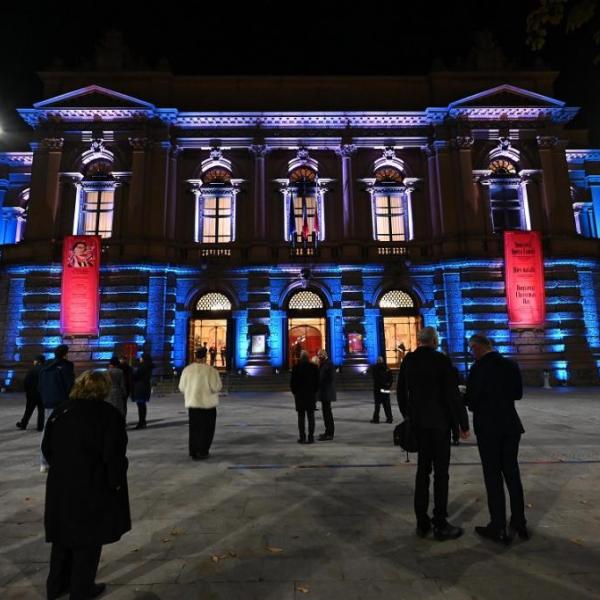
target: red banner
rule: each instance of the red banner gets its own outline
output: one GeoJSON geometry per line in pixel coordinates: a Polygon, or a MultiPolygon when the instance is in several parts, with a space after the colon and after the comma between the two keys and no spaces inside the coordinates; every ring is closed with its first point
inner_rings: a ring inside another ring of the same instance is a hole
{"type": "Polygon", "coordinates": [[[60,328],[62,336],[97,336],[99,332],[99,277],[100,255],[100,236],[66,236],[63,245],[61,305],[61,315],[60,328]]]}
{"type": "Polygon", "coordinates": [[[540,232],[534,231],[505,231],[504,236],[506,296],[508,310],[509,326],[514,328],[525,327],[543,327],[546,316],[544,271],[540,232]]]}

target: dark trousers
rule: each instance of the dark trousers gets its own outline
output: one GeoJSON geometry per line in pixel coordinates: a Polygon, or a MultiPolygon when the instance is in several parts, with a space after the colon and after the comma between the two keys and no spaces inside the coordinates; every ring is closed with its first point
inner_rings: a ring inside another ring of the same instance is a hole
{"type": "Polygon", "coordinates": [[[217,413],[216,408],[205,409],[197,408],[188,408],[189,418],[189,456],[208,455],[213,439],[215,430],[217,413]]]}
{"type": "Polygon", "coordinates": [[[147,406],[145,402],[137,402],[138,414],[138,424],[142,425],[146,425],[147,406]]]}
{"type": "Polygon", "coordinates": [[[415,488],[414,507],[418,524],[426,525],[431,521],[428,514],[430,475],[433,467],[434,477],[434,506],[432,522],[434,526],[443,527],[446,523],[447,514],[450,450],[450,430],[419,429],[417,433],[418,445],[418,463],[415,488]]]}
{"type": "Polygon", "coordinates": [[[321,401],[323,421],[324,421],[325,434],[332,437],[334,436],[335,428],[333,415],[330,401],[321,401]]]}
{"type": "Polygon", "coordinates": [[[378,391],[374,391],[374,400],[375,406],[373,416],[373,421],[379,421],[380,414],[380,410],[382,406],[386,417],[386,421],[392,421],[393,418],[392,415],[390,399],[390,394],[385,394],[378,391]]]}
{"type": "Polygon", "coordinates": [[[102,548],[101,546],[89,546],[73,548],[66,547],[53,542],[51,549],[50,569],[47,581],[47,599],[53,599],[70,589],[70,600],[86,600],[90,595],[94,584],[102,548]]]}
{"type": "Polygon", "coordinates": [[[518,463],[518,452],[520,440],[520,435],[488,435],[478,434],[477,440],[483,471],[491,520],[490,526],[495,529],[503,529],[506,525],[506,511],[504,487],[505,483],[509,493],[511,512],[511,523],[518,527],[526,525],[524,509],[524,496],[518,463]]]}
{"type": "Polygon", "coordinates": [[[308,421],[308,435],[310,439],[314,438],[315,424],[315,419],[314,410],[299,409],[298,412],[298,423],[299,437],[302,439],[306,439],[305,419],[308,421]]]}
{"type": "Polygon", "coordinates": [[[44,415],[44,406],[40,394],[27,394],[25,412],[20,422],[24,428],[27,426],[34,411],[37,407],[37,428],[39,432],[44,429],[45,420],[44,415]]]}

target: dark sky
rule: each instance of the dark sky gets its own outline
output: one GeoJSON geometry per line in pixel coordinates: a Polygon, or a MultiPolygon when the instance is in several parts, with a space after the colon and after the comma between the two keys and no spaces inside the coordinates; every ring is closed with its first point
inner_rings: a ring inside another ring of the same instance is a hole
{"type": "Polygon", "coordinates": [[[12,2],[8,8],[3,7],[0,29],[0,119],[5,130],[3,148],[16,140],[14,130],[20,127],[13,109],[30,105],[44,95],[35,72],[59,61],[67,68],[82,68],[93,63],[94,49],[108,29],[121,29],[134,63],[154,67],[162,56],[167,58],[173,72],[195,74],[421,74],[443,66],[454,69],[467,68],[477,63],[483,30],[491,31],[508,67],[525,69],[542,66],[560,71],[554,96],[584,109],[576,125],[593,129],[593,144],[600,146],[600,68],[592,66],[593,45],[589,32],[566,36],[559,32],[551,36],[547,49],[536,55],[525,46],[525,19],[534,2],[509,0],[489,2],[485,0],[447,2],[441,5],[419,0],[412,3],[400,0],[358,0],[294,3],[277,0],[230,2],[174,1],[157,4],[129,0],[92,2],[12,2]]]}

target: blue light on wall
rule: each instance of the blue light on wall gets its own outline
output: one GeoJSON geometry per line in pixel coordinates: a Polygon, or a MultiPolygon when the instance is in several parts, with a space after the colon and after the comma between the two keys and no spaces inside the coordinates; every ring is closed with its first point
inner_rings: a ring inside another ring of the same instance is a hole
{"type": "Polygon", "coordinates": [[[342,313],[341,308],[329,308],[326,312],[327,316],[330,345],[330,359],[334,365],[341,365],[343,361],[344,347],[344,340],[342,322],[342,313]]]}
{"type": "Polygon", "coordinates": [[[464,332],[464,327],[465,317],[463,313],[462,295],[460,284],[460,273],[444,273],[443,276],[445,292],[444,297],[445,302],[446,324],[445,336],[448,343],[448,352],[455,354],[464,353],[465,349],[464,332]]]}
{"type": "Polygon", "coordinates": [[[379,308],[366,308],[365,311],[366,348],[369,364],[373,364],[376,362],[378,355],[383,355],[383,353],[379,346],[379,325],[381,318],[381,312],[379,308]]]}
{"type": "Polygon", "coordinates": [[[270,310],[270,353],[271,365],[276,368],[282,368],[284,364],[283,332],[283,324],[286,316],[286,312],[281,310],[270,310]]]}
{"type": "Polygon", "coordinates": [[[243,368],[247,365],[248,342],[248,328],[247,313],[244,311],[234,311],[234,319],[236,327],[236,339],[237,347],[236,368],[243,368]]]}
{"type": "Polygon", "coordinates": [[[586,338],[590,347],[595,348],[600,347],[600,318],[598,302],[598,297],[600,293],[600,277],[589,270],[578,270],[578,276],[582,301],[583,313],[587,335],[586,338]]]}

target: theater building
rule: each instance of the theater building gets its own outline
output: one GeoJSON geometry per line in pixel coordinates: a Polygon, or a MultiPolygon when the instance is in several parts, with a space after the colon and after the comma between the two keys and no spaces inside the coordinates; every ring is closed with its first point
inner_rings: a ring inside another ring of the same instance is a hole
{"type": "Polygon", "coordinates": [[[218,77],[178,76],[165,72],[42,72],[46,98],[18,112],[30,128],[30,151],[0,153],[1,256],[0,271],[0,376],[5,386],[17,387],[30,358],[65,341],[60,321],[61,303],[62,246],[65,235],[101,236],[98,334],[68,338],[78,369],[107,360],[115,352],[150,351],[161,372],[186,365],[198,344],[216,347],[215,365],[258,376],[288,369],[303,348],[312,353],[323,346],[341,370],[362,372],[381,355],[395,368],[405,352],[415,348],[418,328],[429,324],[439,329],[443,348],[463,372],[469,363],[465,341],[474,332],[488,333],[500,351],[519,361],[528,382],[541,384],[543,370],[550,370],[552,381],[596,383],[600,364],[600,150],[588,149],[585,134],[570,125],[578,110],[553,97],[554,72],[438,73],[416,77],[218,77]],[[504,231],[540,231],[545,294],[543,322],[529,326],[508,322],[504,231]]]}

